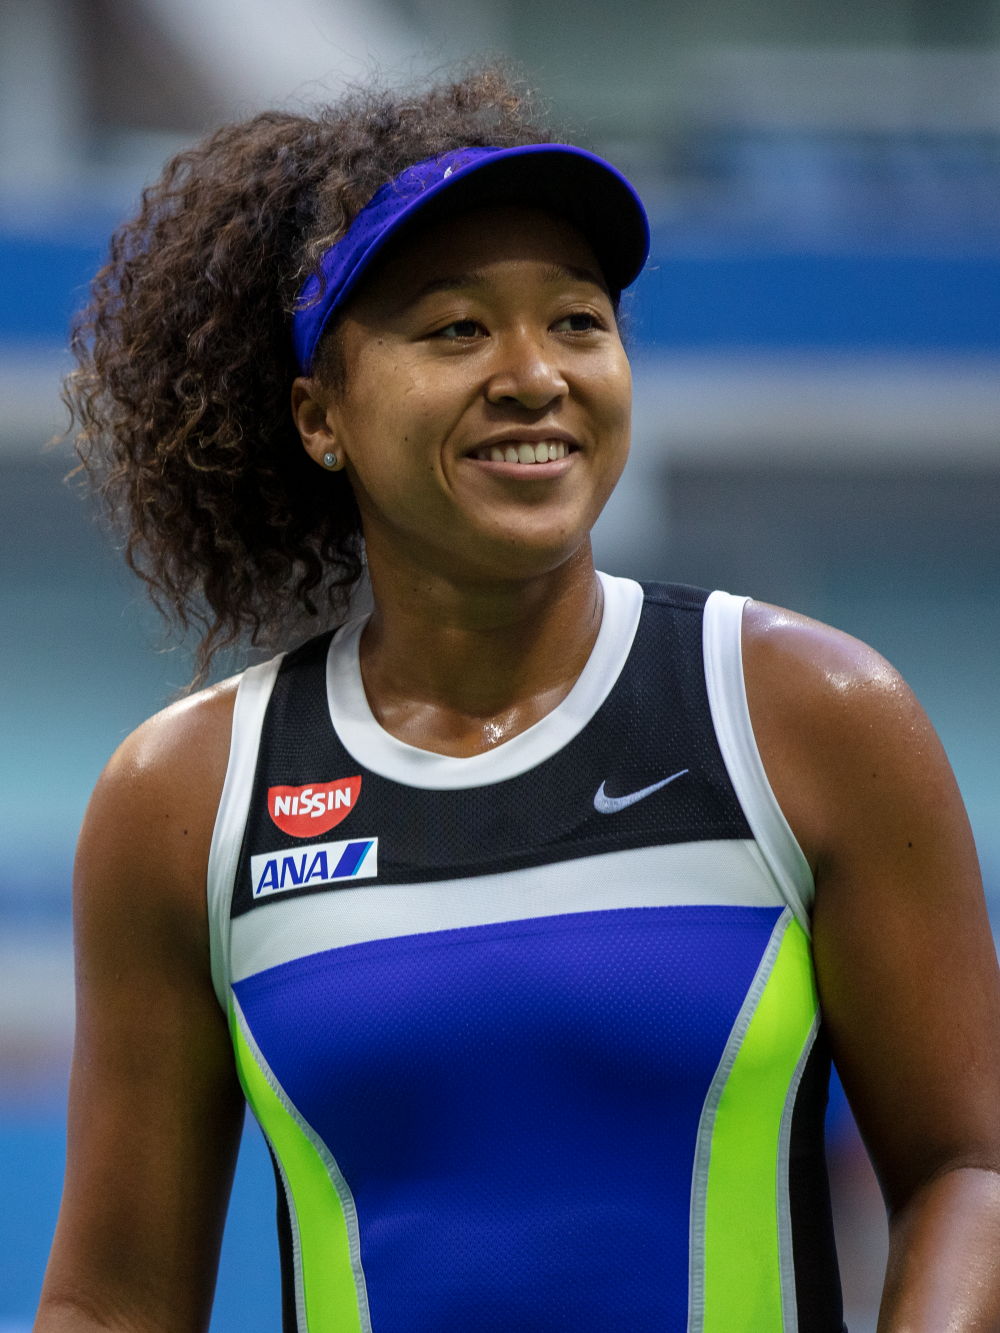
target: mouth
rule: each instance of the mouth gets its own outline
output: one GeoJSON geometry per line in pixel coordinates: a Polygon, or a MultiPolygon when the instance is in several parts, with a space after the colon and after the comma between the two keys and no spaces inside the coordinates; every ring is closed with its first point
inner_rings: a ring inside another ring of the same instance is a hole
{"type": "Polygon", "coordinates": [[[516,443],[512,441],[481,447],[472,451],[467,457],[486,463],[515,465],[528,467],[559,462],[575,451],[577,447],[561,439],[546,439],[535,443],[527,442],[516,443]]]}

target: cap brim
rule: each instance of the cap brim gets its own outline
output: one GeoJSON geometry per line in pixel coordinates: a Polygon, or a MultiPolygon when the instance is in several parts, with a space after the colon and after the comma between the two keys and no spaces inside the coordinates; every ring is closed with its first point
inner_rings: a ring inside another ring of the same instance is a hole
{"type": "Polygon", "coordinates": [[[517,205],[542,208],[568,220],[588,239],[611,290],[618,293],[635,281],[645,264],[649,249],[649,225],[640,200],[628,181],[603,160],[572,146],[554,145],[527,145],[478,163],[461,173],[410,214],[405,225],[423,227],[480,207],[517,205]]]}
{"type": "MultiPolygon", "coordinates": [[[[435,160],[454,159],[445,172],[394,207],[392,199],[376,200],[370,240],[346,259],[348,271],[328,301],[307,301],[297,310],[293,327],[293,341],[300,365],[310,374],[313,355],[335,311],[341,309],[386,247],[417,231],[474,209],[497,206],[528,206],[546,210],[572,223],[589,240],[611,293],[616,296],[639,276],[649,252],[649,225],[642,202],[628,180],[609,163],[585,150],[564,144],[528,144],[506,149],[458,149],[435,160]],[[389,216],[379,225],[379,213],[389,216]]],[[[353,229],[323,257],[336,254],[353,229]]],[[[308,298],[311,284],[319,282],[311,277],[302,291],[308,298]]]]}
{"type": "Polygon", "coordinates": [[[595,155],[573,146],[557,144],[531,144],[509,149],[457,169],[452,177],[439,181],[402,210],[371,244],[337,298],[340,307],[384,248],[409,234],[480,207],[518,205],[545,209],[572,222],[589,241],[611,291],[616,295],[637,279],[649,253],[649,228],[645,210],[634,188],[614,167],[595,155]]]}

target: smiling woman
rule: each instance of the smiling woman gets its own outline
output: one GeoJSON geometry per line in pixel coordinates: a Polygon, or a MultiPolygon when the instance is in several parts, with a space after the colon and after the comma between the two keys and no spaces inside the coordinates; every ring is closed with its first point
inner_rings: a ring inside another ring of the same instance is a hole
{"type": "Polygon", "coordinates": [[[837,631],[728,593],[610,578],[594,570],[588,535],[627,462],[632,379],[617,325],[618,296],[643,268],[649,233],[637,194],[609,163],[550,139],[497,70],[416,95],[362,94],[313,118],[270,115],[228,129],[173,162],[113,244],[74,344],[81,364],[68,386],[82,455],[129,531],[129,558],[169,611],[204,623],[200,668],[222,643],[295,634],[323,600],[339,612],[366,562],[375,608],[152,718],[122,745],[100,778],[80,838],[75,891],[78,1009],[65,1195],[38,1318],[41,1331],[205,1329],[245,1098],[262,1126],[275,1167],[286,1331],[541,1333],[616,1328],[678,1333],[840,1333],[842,1312],[822,1136],[831,1051],[879,1171],[892,1226],[884,1331],[999,1328],[1000,988],[971,838],[949,766],[919,705],[885,661],[837,631]]]}

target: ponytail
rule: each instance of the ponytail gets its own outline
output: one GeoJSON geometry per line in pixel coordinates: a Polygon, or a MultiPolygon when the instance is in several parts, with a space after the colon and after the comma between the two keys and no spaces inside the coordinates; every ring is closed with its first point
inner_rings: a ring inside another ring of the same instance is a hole
{"type": "Polygon", "coordinates": [[[125,536],[126,562],[144,581],[157,607],[182,633],[197,628],[196,681],[204,680],[215,652],[244,643],[274,642],[327,614],[341,614],[364,566],[360,518],[346,473],[325,473],[307,459],[290,414],[290,388],[298,370],[291,344],[290,317],[297,294],[324,250],[341,236],[377,188],[417,161],[464,145],[507,146],[551,138],[534,122],[531,102],[500,68],[492,67],[414,94],[362,89],[311,117],[271,112],[223,129],[169,162],[158,182],[143,192],[138,214],[113,233],[107,262],[92,282],[90,300],[70,332],[77,368],[67,379],[64,394],[81,463],[125,536]]]}

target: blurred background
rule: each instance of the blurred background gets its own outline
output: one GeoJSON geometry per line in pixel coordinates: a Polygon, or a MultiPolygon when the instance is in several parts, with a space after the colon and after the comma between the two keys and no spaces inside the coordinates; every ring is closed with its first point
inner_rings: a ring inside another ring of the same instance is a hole
{"type": "MultiPolygon", "coordinates": [[[[579,140],[627,170],[646,196],[654,228],[652,260],[627,304],[636,393],[634,456],[595,536],[600,565],[612,572],[720,587],[790,606],[837,625],[877,646],[909,679],[943,738],[971,813],[992,912],[1000,913],[1000,544],[996,539],[1000,478],[1000,0],[648,0],[619,6],[590,0],[202,0],[0,0],[0,928],[0,1307],[0,1333],[24,1333],[31,1323],[58,1205],[64,1156],[64,1101],[73,1023],[69,895],[73,845],[90,788],[116,744],[190,677],[185,652],[164,649],[158,623],[68,473],[70,452],[42,446],[63,423],[58,396],[68,318],[101,260],[109,234],[168,156],[218,123],[266,105],[306,105],[375,70],[396,81],[475,53],[512,56],[579,140]]],[[[246,1128],[212,1328],[254,1333],[280,1326],[271,1170],[257,1130],[246,1128]]],[[[874,1331],[887,1242],[880,1196],[842,1094],[835,1084],[827,1127],[847,1316],[852,1333],[874,1331]]]]}

